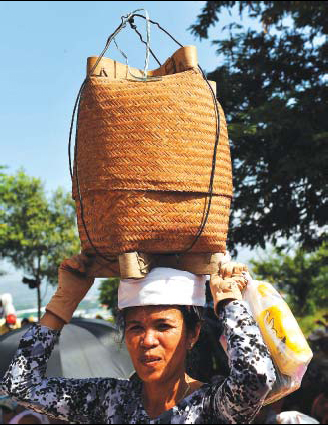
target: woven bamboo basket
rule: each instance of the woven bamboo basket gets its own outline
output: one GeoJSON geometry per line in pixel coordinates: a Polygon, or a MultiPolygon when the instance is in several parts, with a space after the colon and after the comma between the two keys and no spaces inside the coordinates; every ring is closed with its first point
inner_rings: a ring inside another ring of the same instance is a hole
{"type": "MultiPolygon", "coordinates": [[[[130,77],[127,66],[103,57],[87,81],[81,98],[78,116],[77,149],[75,159],[78,168],[79,196],[75,177],[73,180],[73,197],[76,201],[79,232],[83,250],[87,252],[95,252],[86,234],[86,228],[93,245],[102,255],[113,256],[132,251],[151,253],[181,253],[193,243],[209,202],[208,195],[217,127],[217,121],[212,94],[198,67],[196,47],[187,46],[180,49],[157,70],[148,71],[148,75],[160,77],[155,81],[141,82],[130,77]],[[83,205],[83,222],[81,216],[81,200],[83,205]]],[[[190,252],[215,253],[225,252],[232,192],[232,177],[230,153],[226,123],[222,108],[218,103],[220,130],[211,207],[206,226],[190,252]]],[[[88,70],[92,69],[98,57],[88,58],[88,70]]],[[[143,71],[132,69],[134,75],[141,75],[143,71]]]]}

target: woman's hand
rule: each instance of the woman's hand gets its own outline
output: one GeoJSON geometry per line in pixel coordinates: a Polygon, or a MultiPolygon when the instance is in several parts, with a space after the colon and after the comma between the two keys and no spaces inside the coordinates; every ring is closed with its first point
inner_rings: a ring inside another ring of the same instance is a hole
{"type": "Polygon", "coordinates": [[[217,308],[221,306],[224,302],[236,300],[242,300],[242,292],[247,284],[247,280],[242,272],[248,272],[247,266],[240,263],[229,261],[231,262],[221,265],[219,273],[211,275],[210,284],[211,292],[213,297],[214,305],[214,309],[217,313],[217,308]]]}
{"type": "MultiPolygon", "coordinates": [[[[72,317],[74,312],[89,290],[94,282],[94,278],[87,276],[88,267],[91,265],[92,259],[83,254],[80,254],[63,261],[58,270],[58,287],[56,292],[47,306],[45,310],[60,319],[65,323],[69,323],[72,317]]],[[[43,318],[40,324],[45,324],[43,318]]]]}

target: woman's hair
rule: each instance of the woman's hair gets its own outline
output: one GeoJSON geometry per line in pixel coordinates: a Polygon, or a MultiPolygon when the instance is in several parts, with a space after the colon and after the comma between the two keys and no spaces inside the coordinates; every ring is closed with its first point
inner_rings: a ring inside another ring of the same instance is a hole
{"type": "MultiPolygon", "coordinates": [[[[186,362],[186,371],[190,376],[203,382],[210,382],[213,377],[219,375],[228,376],[229,371],[229,367],[226,356],[223,349],[219,343],[219,339],[222,332],[221,325],[214,313],[213,308],[209,307],[204,308],[195,306],[176,306],[181,312],[188,332],[194,332],[198,324],[202,325],[201,333],[197,342],[192,350],[188,351],[186,362]]],[[[125,320],[128,309],[124,309],[118,312],[116,321],[122,343],[124,341],[125,327],[125,320]]]]}
{"type": "Polygon", "coordinates": [[[178,306],[177,308],[180,310],[183,316],[186,327],[188,332],[194,332],[196,329],[197,325],[202,325],[202,324],[204,320],[204,309],[203,307],[195,306],[178,306]]]}

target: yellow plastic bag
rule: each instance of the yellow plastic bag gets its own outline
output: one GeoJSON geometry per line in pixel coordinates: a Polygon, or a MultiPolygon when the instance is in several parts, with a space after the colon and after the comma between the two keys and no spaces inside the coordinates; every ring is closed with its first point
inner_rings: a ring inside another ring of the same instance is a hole
{"type": "Polygon", "coordinates": [[[253,317],[258,324],[262,334],[263,339],[269,350],[275,364],[277,372],[277,381],[273,390],[269,395],[266,404],[276,401],[299,388],[301,384],[302,379],[313,356],[312,352],[297,322],[290,309],[278,291],[270,284],[266,282],[254,280],[247,274],[249,282],[242,298],[249,304],[253,317]]]}

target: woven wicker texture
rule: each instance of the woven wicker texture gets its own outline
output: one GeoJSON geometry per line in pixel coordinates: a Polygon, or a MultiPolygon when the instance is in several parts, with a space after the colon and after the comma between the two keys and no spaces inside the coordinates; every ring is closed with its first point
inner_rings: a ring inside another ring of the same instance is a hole
{"type": "MultiPolygon", "coordinates": [[[[117,255],[124,252],[135,251],[150,253],[158,253],[181,252],[192,243],[202,218],[205,205],[205,197],[201,195],[182,193],[143,192],[138,191],[89,191],[85,196],[83,201],[85,222],[93,243],[102,254],[111,255],[117,255]]],[[[229,218],[230,198],[223,196],[213,196],[210,216],[203,234],[193,248],[192,252],[225,252],[229,218]]],[[[83,249],[93,253],[93,249],[89,243],[80,220],[80,212],[79,203],[77,203],[80,235],[83,249]]]]}
{"type": "MultiPolygon", "coordinates": [[[[107,78],[92,77],[85,88],[79,114],[79,145],[78,156],[80,188],[82,193],[92,190],[158,190],[208,193],[216,131],[216,121],[213,100],[209,89],[201,74],[196,69],[163,77],[162,81],[144,83],[122,80],[114,81],[107,78]]],[[[219,149],[216,164],[217,169],[214,184],[214,194],[232,196],[231,159],[227,131],[223,110],[220,106],[220,132],[219,149]]]]}
{"type": "MultiPolygon", "coordinates": [[[[161,80],[144,83],[124,79],[120,80],[93,76],[89,78],[81,100],[78,123],[78,143],[77,158],[80,188],[83,201],[85,223],[94,246],[104,255],[116,255],[131,251],[154,253],[181,252],[188,248],[194,240],[206,210],[206,200],[209,188],[216,134],[216,118],[212,95],[200,72],[196,68],[175,74],[163,76],[161,80]]],[[[201,236],[191,252],[225,252],[232,190],[231,159],[225,118],[222,108],[218,104],[220,116],[220,136],[216,164],[212,205],[207,223],[201,236]]],[[[83,250],[92,251],[84,230],[75,179],[73,179],[73,196],[76,201],[79,231],[83,250]]]]}

